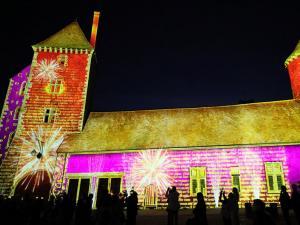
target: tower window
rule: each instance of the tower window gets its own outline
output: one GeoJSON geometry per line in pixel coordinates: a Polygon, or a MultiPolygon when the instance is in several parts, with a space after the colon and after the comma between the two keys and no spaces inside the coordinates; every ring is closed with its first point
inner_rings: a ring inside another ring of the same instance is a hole
{"type": "Polygon", "coordinates": [[[68,56],[64,54],[61,54],[57,56],[57,61],[60,67],[66,67],[68,63],[68,56]]]}
{"type": "Polygon", "coordinates": [[[20,96],[24,95],[26,86],[26,81],[23,81],[20,88],[19,93],[20,96]]]}
{"type": "Polygon", "coordinates": [[[43,118],[44,123],[54,123],[56,114],[56,109],[54,108],[46,108],[44,114],[44,120],[43,118]]]}
{"type": "Polygon", "coordinates": [[[14,120],[17,120],[19,117],[20,111],[20,107],[18,107],[15,109],[14,116],[14,120]]]}
{"type": "Polygon", "coordinates": [[[284,176],[282,168],[282,163],[280,162],[266,162],[265,164],[265,168],[267,184],[268,193],[280,193],[281,189],[281,186],[284,185],[284,176]]]}
{"type": "Polygon", "coordinates": [[[61,79],[54,79],[56,80],[51,80],[50,85],[50,93],[53,94],[57,94],[61,93],[63,86],[62,88],[63,84],[63,83],[61,79]]]}
{"type": "Polygon", "coordinates": [[[8,139],[6,145],[7,150],[10,145],[12,141],[15,134],[15,132],[11,132],[8,137],[8,139]]]}

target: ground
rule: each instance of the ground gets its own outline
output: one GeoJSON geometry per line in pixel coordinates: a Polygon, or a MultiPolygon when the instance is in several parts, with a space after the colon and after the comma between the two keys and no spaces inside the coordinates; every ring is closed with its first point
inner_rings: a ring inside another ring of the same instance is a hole
{"type": "MultiPolygon", "coordinates": [[[[139,210],[137,220],[137,225],[167,225],[167,212],[164,210],[146,209],[148,210],[139,210]]],[[[207,209],[207,213],[208,223],[210,225],[221,225],[223,224],[221,219],[220,210],[221,209],[207,209]]],[[[185,225],[187,219],[192,217],[192,210],[190,209],[182,209],[179,213],[179,224],[177,225],[185,225]]],[[[245,209],[240,209],[240,219],[241,225],[251,225],[252,221],[246,217],[245,213],[245,209]]],[[[281,213],[280,208],[278,208],[279,217],[276,219],[277,225],[285,225],[281,213]]],[[[294,216],[291,210],[291,215],[292,225],[296,224],[294,216]]]]}

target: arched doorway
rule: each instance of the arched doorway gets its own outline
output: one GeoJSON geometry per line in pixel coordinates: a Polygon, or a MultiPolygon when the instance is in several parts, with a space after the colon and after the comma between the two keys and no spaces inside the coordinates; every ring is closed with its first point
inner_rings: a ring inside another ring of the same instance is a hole
{"type": "Polygon", "coordinates": [[[50,193],[51,185],[50,178],[47,172],[43,170],[40,170],[33,174],[30,174],[22,178],[18,183],[15,189],[14,195],[23,196],[27,195],[27,196],[31,198],[42,197],[46,199],[48,199],[50,193]]]}

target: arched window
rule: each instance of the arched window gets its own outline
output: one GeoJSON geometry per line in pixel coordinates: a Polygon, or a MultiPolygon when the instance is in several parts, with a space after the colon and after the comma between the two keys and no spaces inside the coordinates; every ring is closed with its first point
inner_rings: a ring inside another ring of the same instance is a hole
{"type": "Polygon", "coordinates": [[[14,120],[17,120],[19,117],[20,112],[21,108],[19,107],[18,106],[15,110],[14,115],[14,120]]]}
{"type": "Polygon", "coordinates": [[[20,87],[19,94],[20,96],[24,95],[26,86],[26,81],[23,81],[20,87]]]}
{"type": "Polygon", "coordinates": [[[15,131],[14,131],[10,133],[8,137],[6,145],[6,149],[8,149],[8,148],[12,142],[13,139],[15,134],[15,131]]]}
{"type": "Polygon", "coordinates": [[[68,62],[68,56],[64,54],[61,54],[57,56],[57,61],[60,67],[63,68],[67,66],[68,62]]]}

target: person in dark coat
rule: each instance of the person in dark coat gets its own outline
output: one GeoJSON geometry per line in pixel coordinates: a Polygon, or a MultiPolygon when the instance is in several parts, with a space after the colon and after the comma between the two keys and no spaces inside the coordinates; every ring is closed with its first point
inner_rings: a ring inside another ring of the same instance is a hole
{"type": "Polygon", "coordinates": [[[136,225],[136,218],[138,211],[138,200],[137,193],[133,191],[130,191],[130,196],[128,196],[126,200],[127,210],[127,225],[136,225]]]}
{"type": "Polygon", "coordinates": [[[299,192],[296,184],[292,184],[291,202],[291,206],[294,212],[296,219],[298,223],[298,225],[300,225],[300,194],[299,192]]]}
{"type": "Polygon", "coordinates": [[[231,225],[230,212],[228,198],[227,198],[224,190],[222,189],[220,192],[219,198],[219,202],[223,203],[222,204],[221,212],[222,216],[223,224],[226,225],[231,225]]]}
{"type": "Polygon", "coordinates": [[[177,191],[175,186],[171,187],[173,188],[168,188],[166,194],[166,196],[168,204],[167,208],[168,216],[168,225],[177,225],[178,223],[178,212],[180,207],[179,198],[179,194],[177,191]]]}
{"type": "Polygon", "coordinates": [[[237,196],[234,192],[230,192],[228,196],[228,204],[230,215],[231,224],[234,225],[238,225],[240,224],[239,219],[239,209],[238,202],[239,196],[237,196]]]}
{"type": "Polygon", "coordinates": [[[193,213],[195,217],[195,221],[197,225],[207,225],[206,207],[206,203],[205,203],[203,194],[200,192],[198,193],[197,194],[197,204],[194,210],[193,209],[193,213]]]}
{"type": "Polygon", "coordinates": [[[289,225],[291,224],[290,219],[289,211],[290,205],[290,197],[285,186],[283,184],[281,187],[280,197],[279,199],[283,216],[286,224],[289,225]]]}
{"type": "Polygon", "coordinates": [[[267,212],[266,212],[265,208],[265,204],[262,200],[258,199],[255,199],[253,203],[253,225],[274,225],[276,224],[274,220],[273,220],[271,215],[267,212]]]}

